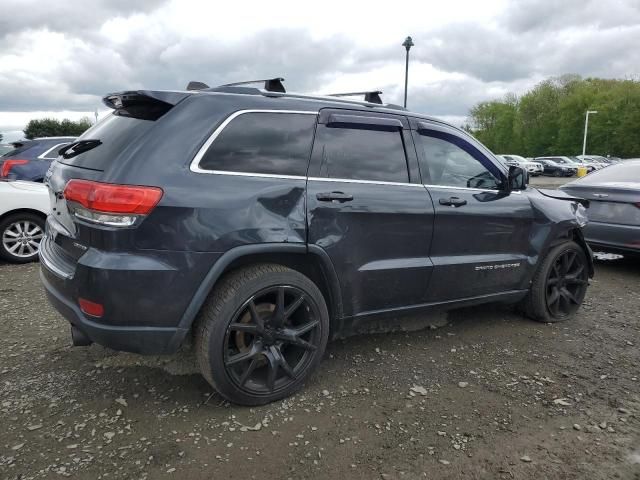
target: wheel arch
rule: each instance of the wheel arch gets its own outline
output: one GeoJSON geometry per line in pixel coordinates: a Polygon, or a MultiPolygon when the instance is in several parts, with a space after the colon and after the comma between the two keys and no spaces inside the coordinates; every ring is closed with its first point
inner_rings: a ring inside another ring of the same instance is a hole
{"type": "Polygon", "coordinates": [[[211,268],[193,296],[178,325],[178,330],[170,345],[171,350],[177,349],[193,326],[196,317],[206,299],[219,280],[227,274],[244,266],[259,263],[272,263],[279,264],[300,272],[309,278],[318,286],[324,297],[329,311],[331,331],[330,335],[334,335],[342,329],[342,298],[336,272],[328,255],[323,249],[317,246],[298,243],[269,243],[235,247],[222,255],[211,268]]]}
{"type": "Polygon", "coordinates": [[[589,268],[589,276],[591,279],[594,275],[594,270],[593,253],[591,249],[584,238],[581,228],[577,226],[572,226],[553,239],[546,250],[545,254],[555,246],[565,241],[570,240],[576,242],[583,250],[588,260],[589,268]]]}
{"type": "Polygon", "coordinates": [[[31,214],[35,215],[39,217],[43,220],[46,220],[47,215],[41,211],[36,209],[26,208],[20,208],[18,209],[14,209],[6,212],[0,215],[0,222],[6,218],[13,215],[23,213],[31,214]]]}

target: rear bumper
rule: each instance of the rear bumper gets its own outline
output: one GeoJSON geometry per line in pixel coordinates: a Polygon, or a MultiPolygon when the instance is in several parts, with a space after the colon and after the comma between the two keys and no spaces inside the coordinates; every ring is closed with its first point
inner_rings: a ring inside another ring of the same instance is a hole
{"type": "Polygon", "coordinates": [[[128,253],[109,252],[91,248],[74,263],[64,256],[50,237],[46,234],[41,243],[39,252],[41,263],[40,275],[50,302],[66,319],[92,341],[109,348],[143,354],[162,354],[175,352],[187,334],[190,324],[181,325],[181,321],[192,298],[217,255],[185,252],[159,251],[140,251],[128,253]],[[82,312],[78,303],[80,297],[104,306],[104,314],[100,317],[93,317],[82,312]]]}
{"type": "Polygon", "coordinates": [[[83,314],[79,307],[52,286],[48,280],[44,270],[46,267],[42,266],[40,274],[49,302],[62,316],[94,342],[112,349],[144,354],[158,354],[171,353],[177,350],[180,342],[186,333],[177,328],[112,326],[99,323],[89,319],[83,314]]]}

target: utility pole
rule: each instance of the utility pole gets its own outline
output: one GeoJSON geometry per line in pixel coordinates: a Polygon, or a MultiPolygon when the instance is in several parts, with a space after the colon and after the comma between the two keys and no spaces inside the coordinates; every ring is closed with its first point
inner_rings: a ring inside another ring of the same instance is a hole
{"type": "Polygon", "coordinates": [[[586,112],[585,123],[584,133],[583,144],[583,148],[582,155],[584,156],[586,153],[587,133],[588,129],[589,114],[596,114],[599,112],[597,111],[588,111],[586,112]]]}

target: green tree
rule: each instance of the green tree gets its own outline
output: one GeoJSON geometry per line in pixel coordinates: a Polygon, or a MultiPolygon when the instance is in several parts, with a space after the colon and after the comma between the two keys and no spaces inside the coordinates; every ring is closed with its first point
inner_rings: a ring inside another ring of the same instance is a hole
{"type": "Polygon", "coordinates": [[[73,121],[68,119],[59,120],[51,118],[47,118],[30,120],[24,130],[25,137],[28,139],[51,136],[79,136],[93,124],[87,116],[77,121],[73,121]]]}
{"type": "Polygon", "coordinates": [[[593,154],[627,157],[640,156],[640,82],[636,79],[623,80],[590,78],[583,79],[573,74],[544,80],[519,98],[509,95],[501,100],[481,102],[470,110],[470,127],[473,134],[496,153],[514,153],[527,156],[556,155],[576,155],[582,153],[585,111],[597,110],[598,114],[590,117],[587,152],[593,154]]]}

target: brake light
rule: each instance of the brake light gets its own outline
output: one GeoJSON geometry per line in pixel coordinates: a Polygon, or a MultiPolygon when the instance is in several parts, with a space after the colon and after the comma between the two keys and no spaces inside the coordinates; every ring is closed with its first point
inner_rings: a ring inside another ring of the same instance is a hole
{"type": "Polygon", "coordinates": [[[17,165],[21,165],[29,163],[29,160],[23,159],[12,159],[8,160],[5,160],[0,171],[0,178],[7,178],[12,168],[17,165]]]}
{"type": "Polygon", "coordinates": [[[67,184],[64,190],[64,197],[69,203],[69,207],[77,217],[96,223],[113,226],[129,226],[150,213],[163,196],[163,190],[158,187],[110,184],[86,180],[72,179],[67,184]]]}
{"type": "Polygon", "coordinates": [[[96,317],[102,317],[104,313],[104,309],[103,305],[83,298],[78,298],[78,302],[81,309],[83,313],[96,317]]]}

